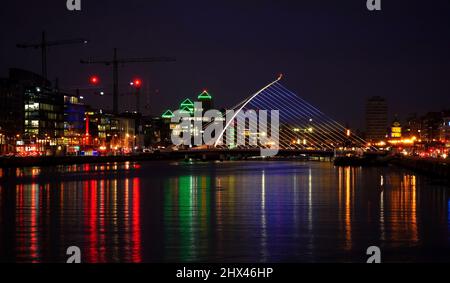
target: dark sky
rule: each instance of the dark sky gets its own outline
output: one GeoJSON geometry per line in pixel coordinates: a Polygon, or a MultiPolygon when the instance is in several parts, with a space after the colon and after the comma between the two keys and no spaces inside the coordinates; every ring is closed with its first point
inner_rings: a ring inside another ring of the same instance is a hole
{"type": "MultiPolygon", "coordinates": [[[[40,72],[40,53],[36,50],[16,49],[16,43],[38,41],[42,30],[47,30],[49,40],[85,37],[92,41],[86,46],[78,45],[56,47],[49,50],[49,78],[58,77],[63,88],[85,87],[90,74],[99,74],[107,91],[111,92],[111,69],[101,65],[81,65],[78,60],[90,57],[108,60],[112,55],[113,47],[118,47],[120,57],[173,56],[178,59],[176,63],[139,64],[127,65],[120,69],[120,83],[125,85],[134,76],[141,76],[149,89],[150,112],[157,115],[166,108],[174,108],[184,97],[194,97],[205,87],[214,95],[216,106],[224,107],[233,105],[274,79],[278,73],[285,73],[284,85],[334,118],[355,127],[363,127],[364,100],[369,96],[380,95],[388,98],[391,115],[397,113],[403,118],[411,112],[421,112],[450,108],[450,0],[425,1],[397,0],[382,0],[382,12],[370,12],[366,10],[366,0],[327,1],[313,0],[308,1],[220,0],[199,1],[141,0],[82,0],[82,12],[66,11],[65,0],[10,1],[0,3],[0,76],[5,77],[9,67],[18,67],[40,72]]],[[[97,107],[111,108],[111,96],[97,97],[92,94],[85,94],[87,102],[97,107]]],[[[121,110],[132,110],[135,102],[130,95],[122,95],[120,99],[121,110]]],[[[124,86],[123,91],[127,92],[129,87],[124,86]]]]}

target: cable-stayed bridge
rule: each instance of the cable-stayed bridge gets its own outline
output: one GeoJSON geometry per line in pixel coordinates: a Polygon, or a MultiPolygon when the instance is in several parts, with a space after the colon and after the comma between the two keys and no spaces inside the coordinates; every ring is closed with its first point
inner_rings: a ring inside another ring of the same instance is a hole
{"type": "MultiPolygon", "coordinates": [[[[229,109],[221,111],[213,110],[218,115],[210,117],[198,105],[193,107],[203,115],[200,119],[196,114],[187,117],[189,127],[183,128],[194,137],[190,140],[201,140],[203,144],[190,147],[181,147],[171,154],[197,157],[201,155],[229,155],[250,156],[265,155],[260,153],[265,150],[277,152],[266,156],[276,155],[281,156],[303,155],[314,156],[333,156],[337,153],[357,153],[361,154],[368,151],[376,151],[376,149],[368,145],[366,141],[353,133],[352,131],[333,119],[305,100],[285,87],[281,82],[281,74],[276,80],[270,83],[229,109]],[[198,125],[199,118],[200,122],[200,129],[198,125]]],[[[182,132],[181,125],[177,131],[182,132]]]]}
{"type": "Polygon", "coordinates": [[[203,130],[215,123],[225,125],[218,132],[213,143],[207,148],[225,150],[240,150],[260,148],[275,148],[280,151],[308,151],[315,152],[322,151],[326,152],[339,150],[344,151],[361,151],[374,150],[367,146],[367,142],[336,121],[331,118],[309,103],[282,85],[280,76],[274,81],[240,102],[225,113],[222,118],[204,125],[203,130]],[[273,120],[273,111],[277,111],[278,121],[273,120]],[[266,117],[260,117],[261,110],[266,112],[266,117]],[[273,122],[279,122],[277,127],[273,127],[273,122]]]}

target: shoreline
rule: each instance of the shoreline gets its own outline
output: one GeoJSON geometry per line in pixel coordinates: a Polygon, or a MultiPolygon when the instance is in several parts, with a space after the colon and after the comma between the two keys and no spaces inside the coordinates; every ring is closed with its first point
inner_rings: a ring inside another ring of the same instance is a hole
{"type": "MultiPolygon", "coordinates": [[[[190,159],[181,154],[174,154],[162,152],[156,153],[146,153],[135,155],[107,156],[52,156],[30,157],[0,157],[0,168],[17,168],[24,167],[47,166],[86,164],[100,163],[121,162],[152,161],[177,160],[185,160],[190,159]]],[[[450,162],[445,160],[429,159],[425,159],[410,157],[399,157],[379,162],[370,163],[364,162],[343,162],[341,165],[340,162],[335,162],[335,166],[367,167],[376,166],[384,166],[393,165],[425,175],[450,180],[450,162]]],[[[315,161],[320,161],[325,159],[312,159],[298,156],[288,157],[279,157],[263,159],[261,160],[292,160],[315,161]]],[[[192,158],[197,160],[210,161],[223,159],[211,158],[213,159],[192,158]]],[[[247,160],[248,158],[239,158],[235,160],[247,160]]],[[[259,160],[256,158],[251,158],[251,160],[259,160]]]]}
{"type": "Polygon", "coordinates": [[[0,158],[0,168],[28,167],[43,166],[70,165],[76,164],[99,163],[117,162],[138,161],[169,159],[168,157],[162,158],[162,156],[158,154],[141,154],[139,155],[117,156],[52,156],[30,157],[4,157],[0,158]]]}
{"type": "MultiPolygon", "coordinates": [[[[143,161],[180,160],[219,161],[232,160],[242,160],[251,159],[256,160],[259,156],[259,150],[253,150],[247,151],[243,150],[227,151],[218,150],[216,151],[183,151],[179,151],[144,153],[129,155],[105,156],[50,156],[28,157],[0,157],[0,168],[28,167],[39,166],[46,166],[65,165],[89,163],[105,163],[112,162],[143,161]]],[[[280,152],[280,154],[274,157],[268,157],[261,160],[267,160],[274,159],[278,160],[283,159],[320,160],[332,160],[332,154],[328,152],[311,152],[310,156],[303,156],[299,153],[285,152],[280,152]]]]}

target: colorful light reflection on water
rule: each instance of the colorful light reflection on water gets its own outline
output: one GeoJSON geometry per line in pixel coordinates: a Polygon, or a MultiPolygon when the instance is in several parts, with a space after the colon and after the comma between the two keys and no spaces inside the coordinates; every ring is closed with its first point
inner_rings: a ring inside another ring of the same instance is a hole
{"type": "Polygon", "coordinates": [[[156,162],[96,164],[34,168],[0,169],[0,261],[39,262],[65,262],[67,247],[74,245],[81,247],[83,262],[183,262],[187,261],[252,262],[270,262],[365,261],[365,249],[372,245],[381,246],[385,261],[433,261],[450,260],[450,191],[445,187],[434,184],[426,178],[393,168],[336,168],[325,162],[261,161],[197,163],[156,162]]]}

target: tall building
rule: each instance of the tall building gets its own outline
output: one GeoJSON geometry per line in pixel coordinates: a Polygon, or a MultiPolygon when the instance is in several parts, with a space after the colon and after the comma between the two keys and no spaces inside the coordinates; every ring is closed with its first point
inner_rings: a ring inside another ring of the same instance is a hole
{"type": "Polygon", "coordinates": [[[24,127],[24,137],[42,137],[47,136],[50,138],[61,138],[64,134],[64,98],[62,94],[47,87],[26,87],[24,94],[25,122],[24,127]]]}
{"type": "Polygon", "coordinates": [[[0,80],[0,126],[7,135],[15,135],[24,136],[25,138],[38,137],[58,138],[63,136],[64,132],[64,100],[63,95],[53,88],[49,81],[38,75],[28,71],[14,68],[9,69],[9,78],[0,80]]]}
{"type": "Polygon", "coordinates": [[[388,124],[388,108],[386,99],[379,96],[375,96],[368,99],[366,105],[366,139],[370,141],[379,141],[385,138],[387,130],[388,124]]]}
{"type": "Polygon", "coordinates": [[[85,117],[86,107],[80,100],[78,95],[64,94],[64,134],[65,144],[71,144],[85,133],[85,117]]]}

